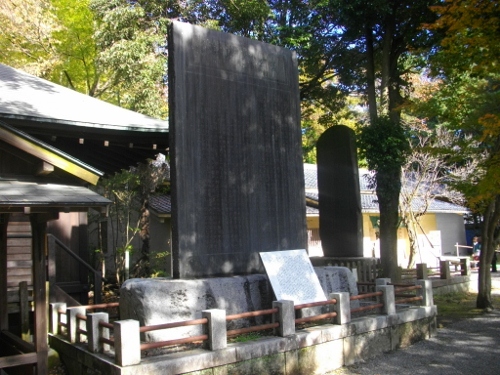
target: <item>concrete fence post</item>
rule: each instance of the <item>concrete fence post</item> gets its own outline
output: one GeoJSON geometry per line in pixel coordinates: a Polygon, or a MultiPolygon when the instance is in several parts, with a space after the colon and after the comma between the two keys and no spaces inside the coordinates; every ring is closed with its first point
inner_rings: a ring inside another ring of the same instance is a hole
{"type": "Polygon", "coordinates": [[[202,317],[208,319],[208,322],[206,326],[204,326],[205,333],[208,334],[208,339],[206,343],[206,347],[213,351],[223,349],[227,347],[227,334],[226,315],[226,311],[222,309],[211,309],[209,310],[202,310],[202,317]]]}
{"type": "Polygon", "coordinates": [[[386,315],[392,315],[396,313],[394,286],[392,285],[379,285],[377,286],[376,287],[376,291],[381,291],[383,294],[380,299],[383,304],[382,312],[386,315]]]}
{"type": "MultiPolygon", "coordinates": [[[[49,332],[55,335],[60,334],[59,326],[60,318],[60,311],[66,311],[67,305],[66,303],[50,303],[49,306],[49,332]]],[[[68,322],[66,320],[64,323],[68,322]]]]}
{"type": "Polygon", "coordinates": [[[278,312],[272,316],[273,322],[279,322],[279,327],[275,331],[277,336],[284,337],[289,336],[295,334],[295,315],[294,302],[287,300],[283,300],[279,301],[273,301],[272,306],[273,308],[277,308],[278,312]]]}
{"type": "Polygon", "coordinates": [[[417,280],[416,285],[421,285],[423,289],[417,289],[417,296],[422,296],[423,298],[421,304],[423,306],[432,306],[434,305],[433,300],[433,294],[432,281],[430,280],[417,280]]]}
{"type": "Polygon", "coordinates": [[[91,352],[96,353],[105,351],[109,349],[109,345],[99,342],[101,337],[109,339],[109,329],[99,325],[100,322],[109,323],[109,313],[99,312],[97,313],[92,313],[87,315],[86,328],[87,326],[88,350],[91,352]]]}
{"type": "Polygon", "coordinates": [[[333,305],[330,305],[337,314],[335,321],[335,324],[341,325],[351,322],[350,294],[347,292],[339,292],[337,293],[330,293],[329,298],[332,299],[336,299],[337,303],[333,305]]]}
{"type": "Polygon", "coordinates": [[[420,263],[416,265],[417,275],[417,279],[428,279],[428,271],[427,264],[423,263],[420,263]]]}
{"type": "Polygon", "coordinates": [[[443,260],[445,261],[440,261],[440,278],[443,279],[450,279],[450,272],[449,261],[447,260],[443,260]]]}
{"type": "Polygon", "coordinates": [[[354,278],[354,281],[357,282],[359,281],[358,269],[354,267],[354,268],[351,269],[351,272],[354,278]]]}
{"type": "Polygon", "coordinates": [[[114,330],[114,338],[115,360],[116,364],[123,367],[124,366],[139,364],[141,361],[139,321],[130,319],[117,321],[113,322],[114,330]]]}
{"type": "Polygon", "coordinates": [[[461,258],[460,261],[461,275],[466,276],[470,275],[471,273],[471,265],[470,258],[468,257],[466,258],[461,258]]]}
{"type": "Polygon", "coordinates": [[[77,318],[76,315],[80,314],[85,316],[86,312],[85,308],[79,307],[70,307],[66,309],[67,326],[68,332],[68,339],[71,343],[75,343],[80,342],[80,334],[76,333],[79,328],[85,329],[85,321],[77,318]]]}
{"type": "Polygon", "coordinates": [[[383,285],[387,285],[392,282],[390,278],[378,278],[375,280],[375,284],[376,286],[383,285]]]}

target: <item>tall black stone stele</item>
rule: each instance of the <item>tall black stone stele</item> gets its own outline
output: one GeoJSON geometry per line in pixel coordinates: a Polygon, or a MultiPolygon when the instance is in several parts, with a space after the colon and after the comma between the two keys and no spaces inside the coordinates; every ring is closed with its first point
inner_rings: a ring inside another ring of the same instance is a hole
{"type": "Polygon", "coordinates": [[[307,243],[303,165],[301,158],[301,133],[297,62],[293,53],[285,49],[248,39],[174,21],[169,34],[169,106],[172,207],[173,278],[195,278],[264,272],[257,253],[264,251],[303,249],[307,243]]]}
{"type": "Polygon", "coordinates": [[[323,251],[325,257],[363,257],[362,234],[362,220],[359,181],[355,136],[354,132],[346,126],[338,125],[327,129],[320,137],[317,143],[317,159],[319,202],[319,213],[320,235],[323,251]]]}

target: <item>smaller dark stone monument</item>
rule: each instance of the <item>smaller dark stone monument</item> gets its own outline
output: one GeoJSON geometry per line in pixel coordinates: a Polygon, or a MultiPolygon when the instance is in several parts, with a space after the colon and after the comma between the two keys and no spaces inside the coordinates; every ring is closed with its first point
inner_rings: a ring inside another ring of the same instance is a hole
{"type": "Polygon", "coordinates": [[[354,131],[346,126],[338,125],[326,130],[320,137],[317,143],[317,159],[319,202],[319,211],[320,235],[323,251],[325,257],[363,257],[363,249],[362,238],[363,234],[359,178],[355,137],[354,131]]]}

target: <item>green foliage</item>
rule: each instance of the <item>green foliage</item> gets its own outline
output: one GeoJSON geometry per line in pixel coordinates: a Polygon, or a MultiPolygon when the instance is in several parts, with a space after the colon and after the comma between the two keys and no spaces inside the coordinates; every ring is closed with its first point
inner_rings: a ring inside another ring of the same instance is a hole
{"type": "Polygon", "coordinates": [[[54,9],[50,0],[5,0],[0,2],[0,46],[0,62],[17,68],[21,68],[33,74],[45,77],[49,76],[54,66],[61,63],[61,58],[55,49],[59,42],[52,36],[55,31],[61,30],[62,26],[54,13],[54,9]]]}
{"type": "Polygon", "coordinates": [[[167,22],[166,17],[148,13],[148,9],[136,3],[132,7],[128,1],[114,0],[115,1],[91,0],[90,7],[95,16],[96,22],[94,33],[95,42],[99,52],[96,57],[98,63],[106,79],[101,91],[101,98],[126,108],[158,118],[165,118],[167,114],[165,73],[166,61],[165,47],[166,39],[165,35],[167,22]]]}
{"type": "Polygon", "coordinates": [[[151,270],[152,269],[150,277],[167,277],[169,276],[164,269],[167,261],[168,261],[167,257],[171,254],[169,251],[162,251],[164,252],[159,252],[155,253],[151,258],[150,263],[151,270]]]}
{"type": "Polygon", "coordinates": [[[55,65],[51,71],[49,79],[53,82],[69,87],[73,89],[91,96],[97,96],[96,88],[99,78],[99,70],[95,63],[96,53],[96,46],[92,36],[93,32],[94,17],[88,6],[89,0],[75,2],[70,0],[52,0],[53,10],[55,16],[59,22],[60,28],[53,31],[52,36],[57,42],[54,47],[60,59],[59,64],[55,65]]]}
{"type": "Polygon", "coordinates": [[[96,188],[99,193],[112,201],[109,212],[113,242],[111,252],[115,262],[117,281],[122,280],[125,269],[129,269],[129,265],[125,263],[125,254],[137,252],[137,245],[135,241],[138,237],[142,240],[141,257],[134,268],[142,274],[134,276],[150,276],[149,266],[156,267],[160,259],[149,260],[149,217],[145,203],[151,193],[164,184],[169,177],[169,167],[165,157],[159,153],[157,160],[151,160],[145,164],[140,164],[128,171],[124,170],[110,177],[101,180],[96,188]],[[132,220],[138,220],[132,226],[132,220]]]}
{"type": "Polygon", "coordinates": [[[229,342],[238,343],[246,342],[256,340],[261,338],[265,336],[262,332],[249,332],[251,333],[241,334],[236,336],[230,339],[229,342]]]}
{"type": "Polygon", "coordinates": [[[480,257],[478,307],[483,308],[492,308],[491,288],[488,264],[493,256],[493,252],[500,241],[500,233],[497,229],[500,221],[500,121],[498,110],[500,103],[500,68],[496,61],[500,48],[498,41],[500,34],[498,23],[500,13],[497,2],[486,2],[478,0],[450,0],[433,8],[439,16],[439,20],[427,28],[444,33],[444,38],[431,61],[433,75],[440,80],[439,90],[436,95],[429,100],[430,115],[453,131],[461,135],[461,139],[453,146],[451,152],[462,157],[455,163],[464,165],[464,174],[449,177],[456,181],[455,186],[463,192],[467,199],[469,207],[482,216],[482,249],[480,257]],[[470,164],[474,168],[467,168],[470,164]]]}
{"type": "Polygon", "coordinates": [[[302,142],[303,158],[304,162],[316,164],[316,143],[323,132],[331,126],[340,125],[344,125],[356,130],[358,119],[358,115],[354,109],[357,103],[356,98],[348,98],[346,102],[350,104],[337,111],[333,111],[328,108],[320,105],[304,104],[302,107],[302,142]]]}
{"type": "Polygon", "coordinates": [[[265,24],[270,15],[271,10],[267,1],[257,0],[221,0],[221,3],[225,10],[226,17],[225,22],[225,27],[231,30],[236,30],[240,35],[262,40],[264,38],[265,24]]]}
{"type": "MultiPolygon", "coordinates": [[[[124,245],[126,246],[117,247],[116,250],[117,254],[118,254],[122,255],[126,253],[124,252],[129,252],[130,255],[132,255],[134,251],[134,249],[133,245],[129,244],[124,245]]],[[[138,232],[133,232],[134,234],[138,232]]]]}
{"type": "Polygon", "coordinates": [[[165,52],[167,15],[160,16],[149,12],[153,4],[149,2],[143,7],[136,3],[133,7],[130,2],[117,0],[112,1],[88,0],[77,1],[65,0],[24,1],[16,0],[7,0],[0,4],[0,19],[2,26],[0,33],[0,62],[16,67],[81,92],[157,118],[165,118],[167,114],[166,93],[166,56],[165,52]]]}
{"type": "Polygon", "coordinates": [[[406,132],[403,126],[395,123],[387,117],[379,117],[373,124],[361,128],[358,135],[358,145],[361,156],[365,158],[368,164],[368,169],[378,171],[399,169],[405,162],[409,151],[409,147],[406,132]]]}

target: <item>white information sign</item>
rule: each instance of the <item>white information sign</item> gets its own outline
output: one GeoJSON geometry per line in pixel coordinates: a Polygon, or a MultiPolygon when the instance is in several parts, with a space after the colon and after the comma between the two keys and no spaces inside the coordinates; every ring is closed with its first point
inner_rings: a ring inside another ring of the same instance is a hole
{"type": "Polygon", "coordinates": [[[306,251],[302,249],[300,250],[293,250],[269,252],[261,252],[259,253],[277,300],[293,300],[295,305],[307,303],[325,301],[326,297],[306,251]]]}

